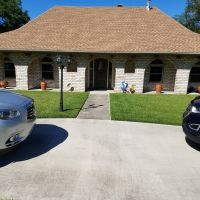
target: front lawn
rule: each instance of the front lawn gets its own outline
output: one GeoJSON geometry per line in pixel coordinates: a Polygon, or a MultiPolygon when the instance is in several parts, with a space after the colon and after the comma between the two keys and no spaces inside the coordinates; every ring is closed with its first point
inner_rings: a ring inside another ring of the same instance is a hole
{"type": "Polygon", "coordinates": [[[88,93],[80,93],[76,92],[72,93],[66,92],[64,94],[64,112],[59,112],[60,93],[59,92],[49,91],[14,91],[16,92],[25,95],[34,99],[38,118],[73,118],[77,117],[77,116],[88,96],[88,93]]]}
{"type": "Polygon", "coordinates": [[[130,121],[140,122],[157,123],[161,124],[180,125],[182,120],[182,115],[188,103],[195,97],[191,95],[167,95],[145,94],[110,94],[111,117],[113,120],[130,121]]]}

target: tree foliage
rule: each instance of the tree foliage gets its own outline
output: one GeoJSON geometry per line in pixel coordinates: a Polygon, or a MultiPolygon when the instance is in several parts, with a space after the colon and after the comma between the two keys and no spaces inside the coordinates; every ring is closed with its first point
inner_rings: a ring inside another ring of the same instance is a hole
{"type": "Polygon", "coordinates": [[[0,0],[0,33],[1,33],[13,30],[18,28],[22,26],[27,23],[30,19],[30,18],[27,11],[23,11],[22,6],[21,0],[0,0]]]}
{"type": "Polygon", "coordinates": [[[184,13],[175,17],[175,19],[185,26],[191,30],[195,32],[200,33],[200,0],[187,0],[187,4],[184,13]]]}

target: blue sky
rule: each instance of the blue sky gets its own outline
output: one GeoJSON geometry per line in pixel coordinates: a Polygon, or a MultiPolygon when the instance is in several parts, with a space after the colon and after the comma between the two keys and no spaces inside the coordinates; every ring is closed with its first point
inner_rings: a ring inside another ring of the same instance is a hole
{"type": "MultiPolygon", "coordinates": [[[[145,6],[146,4],[146,0],[22,0],[23,5],[23,9],[28,10],[31,19],[33,19],[41,14],[50,8],[57,5],[72,6],[114,6],[118,4],[122,4],[125,6],[145,6]]],[[[186,0],[152,0],[152,5],[157,7],[172,17],[183,12],[186,5],[186,0]]]]}

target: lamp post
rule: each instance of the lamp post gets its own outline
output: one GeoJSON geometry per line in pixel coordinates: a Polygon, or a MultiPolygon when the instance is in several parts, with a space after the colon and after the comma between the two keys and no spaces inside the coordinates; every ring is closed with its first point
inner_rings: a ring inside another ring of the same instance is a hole
{"type": "Polygon", "coordinates": [[[58,66],[60,67],[61,73],[61,80],[60,95],[60,106],[59,111],[62,112],[64,111],[63,106],[63,71],[65,67],[65,64],[67,64],[67,66],[71,64],[71,60],[70,56],[68,56],[66,61],[64,60],[63,59],[60,55],[57,55],[56,61],[58,66]]]}

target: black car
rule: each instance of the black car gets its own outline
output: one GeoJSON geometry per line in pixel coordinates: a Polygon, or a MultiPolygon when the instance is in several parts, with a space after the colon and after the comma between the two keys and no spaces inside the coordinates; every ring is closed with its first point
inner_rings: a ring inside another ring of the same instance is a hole
{"type": "Polygon", "coordinates": [[[200,96],[198,96],[194,98],[188,106],[186,110],[183,115],[183,121],[182,125],[184,133],[185,133],[187,138],[192,141],[200,144],[200,96]]]}

